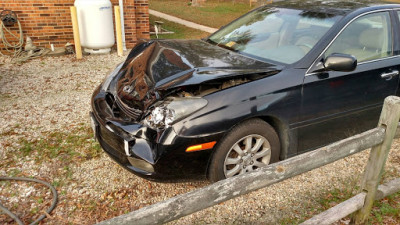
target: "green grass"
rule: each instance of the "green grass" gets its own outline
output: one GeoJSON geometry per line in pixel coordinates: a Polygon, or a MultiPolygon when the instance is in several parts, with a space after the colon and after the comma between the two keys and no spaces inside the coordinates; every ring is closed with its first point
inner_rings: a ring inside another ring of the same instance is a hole
{"type": "Polygon", "coordinates": [[[374,203],[374,205],[370,219],[369,224],[400,224],[400,193],[396,193],[381,200],[374,203]]]}
{"type": "MultiPolygon", "coordinates": [[[[349,188],[345,188],[344,190],[336,189],[324,193],[320,195],[319,199],[316,200],[318,204],[304,205],[304,212],[299,212],[296,218],[283,218],[278,222],[281,224],[298,224],[317,215],[322,212],[352,197],[359,192],[359,187],[354,185],[349,185],[349,188]]],[[[400,224],[400,193],[396,193],[385,198],[379,201],[375,201],[374,205],[369,218],[368,224],[374,225],[377,224],[400,224]]],[[[348,220],[351,218],[350,217],[344,218],[348,220]]]]}
{"type": "MultiPolygon", "coordinates": [[[[90,127],[81,127],[75,129],[63,132],[54,132],[44,133],[40,139],[32,141],[25,138],[21,138],[18,140],[19,148],[14,151],[6,152],[6,156],[5,159],[0,161],[0,168],[14,167],[19,163],[23,162],[26,160],[32,160],[37,164],[52,165],[51,175],[58,179],[52,182],[53,186],[58,187],[62,187],[72,181],[73,177],[73,171],[71,165],[75,165],[88,160],[99,157],[102,151],[100,145],[93,138],[93,134],[90,127]]],[[[14,169],[7,172],[7,176],[16,176],[23,175],[21,170],[14,169]]],[[[13,132],[8,132],[1,135],[13,135],[13,132]]]]}
{"type": "Polygon", "coordinates": [[[345,189],[343,190],[335,188],[335,189],[326,193],[318,200],[317,200],[323,210],[327,210],[333,206],[338,204],[354,196],[354,194],[359,193],[356,191],[360,188],[354,185],[351,185],[352,188],[345,189]]]}
{"type": "Polygon", "coordinates": [[[247,3],[235,3],[231,1],[212,1],[208,0],[200,7],[189,6],[189,1],[175,0],[176,1],[155,0],[150,0],[149,3],[149,8],[158,11],[181,18],[190,21],[200,24],[216,28],[223,26],[247,12],[253,8],[247,3]]]}
{"type": "Polygon", "coordinates": [[[297,216],[294,218],[282,218],[278,223],[283,225],[290,224],[299,224],[328,209],[354,196],[358,192],[359,188],[356,184],[357,180],[355,179],[349,183],[348,188],[340,189],[335,188],[335,189],[328,191],[322,192],[319,196],[314,202],[310,202],[309,204],[304,204],[303,211],[297,212],[297,216]]]}
{"type": "MultiPolygon", "coordinates": [[[[158,38],[163,39],[198,39],[206,37],[210,35],[209,33],[194,29],[178,24],[168,21],[164,19],[160,18],[150,15],[150,18],[149,18],[151,26],[155,25],[154,24],[154,21],[160,21],[164,22],[162,26],[163,29],[174,32],[174,34],[164,34],[158,35],[158,38]]],[[[157,39],[156,35],[151,35],[151,39],[157,39]]]]}
{"type": "MultiPolygon", "coordinates": [[[[20,145],[19,152],[22,157],[26,157],[29,156],[35,160],[35,162],[40,163],[45,160],[58,159],[66,165],[86,160],[100,156],[101,149],[98,143],[93,141],[91,128],[80,128],[70,132],[52,132],[47,134],[46,137],[35,141],[29,141],[23,138],[19,140],[20,145]]],[[[69,168],[64,166],[64,169],[68,172],[69,168]]]]}

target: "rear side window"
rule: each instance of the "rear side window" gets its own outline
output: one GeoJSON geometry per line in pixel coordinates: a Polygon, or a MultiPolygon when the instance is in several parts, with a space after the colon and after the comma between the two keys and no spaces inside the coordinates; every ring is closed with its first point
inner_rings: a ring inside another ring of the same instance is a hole
{"type": "Polygon", "coordinates": [[[387,57],[392,55],[392,35],[389,12],[379,12],[377,13],[372,13],[358,18],[349,24],[335,40],[325,53],[325,57],[329,56],[330,54],[337,53],[349,54],[355,56],[359,62],[363,62],[387,57]]]}

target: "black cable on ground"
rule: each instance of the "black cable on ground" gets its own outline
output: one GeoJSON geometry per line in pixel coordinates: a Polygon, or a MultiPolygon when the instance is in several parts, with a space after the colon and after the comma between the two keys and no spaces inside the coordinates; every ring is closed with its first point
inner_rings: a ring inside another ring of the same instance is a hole
{"type": "MultiPolygon", "coordinates": [[[[56,207],[58,195],[56,189],[50,184],[44,181],[36,179],[31,178],[17,177],[0,177],[0,180],[6,180],[23,181],[34,182],[42,184],[50,188],[52,192],[53,198],[53,200],[51,206],[46,210],[47,214],[50,214],[52,210],[56,207]]],[[[18,224],[23,225],[22,221],[13,213],[11,212],[6,208],[2,205],[0,203],[0,209],[16,221],[18,224]]],[[[46,217],[46,215],[42,215],[37,219],[29,225],[33,225],[38,223],[46,217]]]]}

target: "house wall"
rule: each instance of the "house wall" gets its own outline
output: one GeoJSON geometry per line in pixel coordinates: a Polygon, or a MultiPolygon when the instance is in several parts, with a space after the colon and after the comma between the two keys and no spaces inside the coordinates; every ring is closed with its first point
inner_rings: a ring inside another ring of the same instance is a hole
{"type": "MultiPolygon", "coordinates": [[[[35,45],[43,47],[49,47],[51,43],[57,46],[63,46],[68,42],[73,43],[73,35],[70,11],[70,6],[73,6],[75,0],[0,0],[0,12],[6,9],[16,12],[21,24],[24,35],[31,37],[35,45]]],[[[124,14],[125,36],[127,48],[132,48],[138,39],[149,38],[149,23],[148,0],[124,0],[124,14]]],[[[118,0],[110,0],[114,6],[118,5],[118,0]]],[[[17,25],[14,25],[13,32],[17,31],[17,25]]],[[[0,40],[0,48],[3,47],[0,40]]]]}

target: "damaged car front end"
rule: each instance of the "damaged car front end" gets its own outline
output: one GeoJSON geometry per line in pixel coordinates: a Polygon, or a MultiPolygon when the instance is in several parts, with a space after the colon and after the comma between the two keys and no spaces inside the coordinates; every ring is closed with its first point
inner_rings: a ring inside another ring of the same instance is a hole
{"type": "Polygon", "coordinates": [[[399,46],[394,40],[399,40],[398,21],[398,5],[379,5],[374,1],[308,1],[288,0],[274,3],[255,9],[222,28],[204,40],[154,40],[138,43],[132,50],[125,61],[112,72],[95,91],[92,97],[92,121],[96,136],[102,147],[114,160],[130,171],[147,179],[162,181],[162,180],[197,179],[202,176],[215,181],[249,172],[373,128],[378,120],[384,98],[390,95],[399,95],[399,46]]]}
{"type": "MultiPolygon", "coordinates": [[[[161,180],[194,179],[205,177],[212,151],[199,151],[212,149],[229,128],[231,122],[217,129],[213,126],[205,126],[214,114],[208,112],[216,106],[212,99],[208,98],[211,94],[270,75],[275,74],[279,71],[275,66],[245,57],[227,50],[213,46],[201,40],[191,41],[152,41],[139,43],[131,52],[126,61],[115,68],[95,91],[92,97],[92,108],[91,117],[96,136],[102,147],[115,161],[133,173],[150,180],[161,180]],[[196,53],[183,54],[198,49],[196,53]]],[[[239,118],[225,118],[229,120],[235,120],[239,118]]]]}

